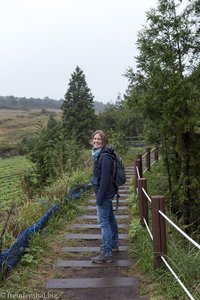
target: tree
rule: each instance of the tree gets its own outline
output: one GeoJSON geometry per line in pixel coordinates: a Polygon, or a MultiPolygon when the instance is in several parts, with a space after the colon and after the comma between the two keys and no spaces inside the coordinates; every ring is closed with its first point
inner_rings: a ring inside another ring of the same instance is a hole
{"type": "Polygon", "coordinates": [[[130,69],[126,74],[130,82],[129,91],[126,98],[130,106],[136,106],[143,115],[146,124],[145,125],[146,132],[152,141],[160,142],[167,171],[172,210],[176,213],[183,215],[185,226],[195,222],[194,214],[195,208],[196,185],[194,178],[198,178],[192,155],[196,143],[194,140],[196,136],[195,132],[198,120],[197,116],[200,112],[197,97],[199,103],[199,96],[194,97],[193,87],[190,77],[194,70],[198,66],[200,59],[200,38],[198,25],[200,8],[199,1],[187,1],[187,6],[182,8],[183,4],[181,0],[159,0],[157,8],[150,10],[147,14],[148,26],[144,27],[139,33],[137,42],[139,54],[136,58],[137,62],[137,73],[130,69]],[[194,105],[197,110],[194,112],[194,105]]]}
{"type": "Polygon", "coordinates": [[[96,116],[95,116],[93,96],[90,91],[87,85],[83,71],[77,66],[74,73],[73,73],[69,82],[69,87],[65,95],[65,98],[61,107],[62,111],[63,109],[62,119],[64,134],[69,140],[71,136],[76,136],[77,142],[81,145],[87,146],[89,142],[92,131],[94,129],[96,116]]]}
{"type": "Polygon", "coordinates": [[[130,108],[124,101],[119,102],[121,103],[107,105],[105,111],[99,114],[98,117],[98,121],[99,127],[106,131],[106,132],[113,131],[118,132],[122,137],[133,136],[137,136],[141,134],[142,132],[143,125],[143,121],[140,115],[139,114],[135,112],[134,108],[130,108]]]}
{"type": "Polygon", "coordinates": [[[59,124],[51,114],[46,127],[44,123],[38,124],[36,133],[34,139],[34,144],[29,155],[30,159],[35,165],[35,171],[37,179],[37,185],[40,186],[46,185],[47,183],[52,181],[53,178],[56,178],[58,172],[62,172],[61,168],[59,168],[60,164],[59,162],[61,157],[57,151],[57,146],[59,139],[59,124]]]}

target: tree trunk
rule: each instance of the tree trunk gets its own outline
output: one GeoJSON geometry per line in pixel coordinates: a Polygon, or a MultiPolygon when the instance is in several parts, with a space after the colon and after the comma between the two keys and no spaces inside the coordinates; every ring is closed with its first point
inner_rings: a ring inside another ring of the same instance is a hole
{"type": "Polygon", "coordinates": [[[182,176],[183,180],[182,184],[184,193],[183,194],[184,199],[183,206],[183,216],[184,224],[186,227],[186,232],[190,234],[191,216],[191,210],[194,203],[192,202],[194,202],[191,195],[190,182],[190,150],[189,152],[191,141],[190,136],[190,132],[189,132],[182,134],[183,153],[182,158],[182,176]]]}

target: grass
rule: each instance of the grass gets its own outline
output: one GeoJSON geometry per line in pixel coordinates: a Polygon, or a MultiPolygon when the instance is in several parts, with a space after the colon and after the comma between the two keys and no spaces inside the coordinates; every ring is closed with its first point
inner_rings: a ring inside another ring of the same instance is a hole
{"type": "MultiPolygon", "coordinates": [[[[133,220],[130,227],[130,236],[133,242],[130,253],[136,260],[136,265],[135,272],[143,275],[143,281],[141,289],[141,293],[144,295],[150,295],[150,299],[161,300],[186,300],[188,298],[173,276],[167,268],[163,264],[163,267],[159,269],[154,269],[153,263],[154,259],[152,249],[152,242],[146,229],[141,226],[139,222],[137,201],[136,197],[133,193],[129,200],[132,205],[132,210],[133,220]]],[[[196,299],[200,299],[200,251],[196,248],[167,224],[167,241],[168,255],[166,259],[172,268],[193,296],[196,299]]],[[[167,195],[166,186],[166,179],[163,175],[163,168],[161,163],[154,165],[151,172],[146,175],[148,182],[148,194],[151,195],[160,194],[167,195]]],[[[174,218],[167,212],[166,214],[172,219],[174,218]]],[[[177,221],[175,222],[178,226],[177,221]]]]}
{"type": "Polygon", "coordinates": [[[46,109],[48,110],[37,109],[21,110],[4,109],[0,109],[0,143],[1,147],[12,147],[16,145],[21,141],[23,137],[28,136],[37,129],[34,127],[40,122],[47,122],[50,113],[54,113],[59,119],[61,115],[61,110],[46,109]]]}
{"type": "MultiPolygon", "coordinates": [[[[29,297],[29,295],[43,294],[48,293],[45,288],[45,284],[48,279],[54,277],[57,271],[54,267],[55,259],[61,258],[61,247],[66,246],[66,240],[65,236],[71,223],[76,217],[82,213],[80,206],[84,205],[86,196],[87,198],[89,193],[85,193],[85,196],[78,200],[72,200],[63,205],[59,213],[58,213],[50,219],[48,226],[43,229],[40,233],[36,233],[32,239],[30,245],[22,259],[13,271],[10,272],[8,278],[0,284],[1,289],[0,291],[0,295],[6,295],[10,294],[18,296],[23,294],[29,297]]],[[[56,299],[60,299],[64,300],[67,299],[62,292],[54,292],[56,299]]],[[[0,298],[4,300],[8,298],[0,298]]]]}
{"type": "MultiPolygon", "coordinates": [[[[15,230],[14,235],[9,234],[7,231],[4,238],[4,251],[14,241],[19,233],[25,228],[36,222],[53,203],[61,204],[63,208],[51,218],[48,224],[40,233],[36,233],[31,241],[30,246],[20,262],[9,275],[5,281],[1,283],[0,290],[0,295],[8,295],[8,293],[15,294],[17,299],[18,295],[23,292],[27,295],[37,293],[45,293],[45,283],[48,278],[54,277],[56,270],[54,269],[55,257],[57,260],[61,256],[60,249],[62,246],[66,246],[66,233],[70,231],[70,224],[75,218],[77,216],[82,213],[81,205],[84,205],[84,199],[77,201],[70,201],[63,205],[62,204],[64,196],[69,188],[75,187],[88,181],[91,169],[90,162],[86,161],[84,170],[77,170],[73,175],[67,174],[60,178],[50,186],[45,188],[42,195],[39,195],[33,199],[24,199],[22,205],[17,208],[17,212],[11,219],[9,223],[8,230],[15,230]]],[[[124,161],[133,161],[133,157],[134,151],[130,151],[129,158],[124,161]]],[[[58,299],[66,299],[63,295],[58,293],[58,299]]],[[[87,197],[88,193],[85,194],[87,197]]]]}
{"type": "Polygon", "coordinates": [[[22,189],[20,183],[20,177],[23,171],[28,169],[31,165],[30,161],[28,161],[25,157],[20,156],[16,157],[7,159],[1,159],[0,157],[0,168],[1,172],[0,177],[0,207],[2,212],[5,208],[11,207],[12,203],[14,202],[18,203],[22,197],[23,194],[22,189]],[[13,201],[13,197],[14,197],[14,201],[13,201]]]}
{"type": "MultiPolygon", "coordinates": [[[[5,234],[2,241],[3,243],[3,250],[6,250],[15,240],[20,233],[26,228],[32,225],[42,217],[50,207],[54,204],[62,205],[64,201],[65,196],[70,188],[74,188],[74,187],[88,182],[90,171],[89,167],[82,170],[78,170],[71,174],[64,174],[63,178],[58,178],[52,185],[45,188],[44,189],[41,195],[38,195],[31,199],[25,197],[24,200],[16,204],[8,223],[5,234]]],[[[2,219],[0,225],[0,230],[5,223],[6,217],[6,212],[2,213],[2,219]]],[[[77,212],[79,207],[76,207],[77,212]]]]}
{"type": "MultiPolygon", "coordinates": [[[[68,201],[65,206],[61,204],[64,196],[69,188],[73,188],[88,181],[91,169],[90,164],[82,170],[77,170],[73,175],[66,174],[51,185],[45,188],[42,195],[38,196],[34,199],[26,199],[22,206],[18,207],[16,215],[10,220],[8,230],[13,230],[13,226],[16,230],[16,236],[12,236],[7,231],[4,238],[4,251],[13,242],[18,234],[25,228],[36,222],[53,203],[60,204],[62,207],[59,212],[54,215],[49,221],[47,226],[40,233],[36,233],[32,239],[30,245],[25,254],[20,262],[9,275],[5,281],[1,283],[0,291],[5,295],[9,292],[17,295],[23,291],[26,295],[33,293],[46,291],[44,287],[47,279],[53,277],[56,271],[52,267],[55,262],[55,257],[59,260],[61,246],[66,246],[66,240],[65,236],[67,232],[70,232],[70,225],[77,216],[82,213],[81,205],[86,204],[84,199],[76,201],[68,201]]],[[[60,299],[65,299],[63,295],[59,295],[60,299]]],[[[88,191],[85,196],[90,195],[88,191]]],[[[71,244],[73,241],[69,241],[71,244]]]]}

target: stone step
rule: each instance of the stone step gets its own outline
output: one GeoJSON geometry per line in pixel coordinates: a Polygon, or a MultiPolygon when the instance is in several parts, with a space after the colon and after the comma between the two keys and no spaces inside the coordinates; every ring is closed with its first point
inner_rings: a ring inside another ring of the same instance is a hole
{"type": "MultiPolygon", "coordinates": [[[[76,234],[67,234],[64,236],[68,239],[79,240],[102,240],[102,235],[100,234],[86,234],[78,233],[76,234]]],[[[120,240],[127,240],[128,238],[128,234],[120,234],[118,235],[119,239],[120,240]]]]}
{"type": "MultiPolygon", "coordinates": [[[[89,252],[98,252],[100,251],[100,247],[62,247],[62,252],[66,253],[70,252],[74,253],[89,252]]],[[[128,251],[128,246],[119,246],[119,250],[120,252],[123,251],[128,251]]]]}
{"type": "Polygon", "coordinates": [[[61,260],[57,262],[57,266],[59,267],[72,268],[95,268],[118,267],[127,267],[131,266],[131,264],[129,260],[115,260],[111,263],[96,264],[89,260],[61,260]]]}
{"type": "MultiPolygon", "coordinates": [[[[100,229],[100,226],[97,224],[73,224],[71,227],[74,229],[100,229]]],[[[124,229],[128,228],[128,225],[127,224],[118,224],[118,228],[124,228],[122,229],[126,228],[124,229]]]]}
{"type": "Polygon", "coordinates": [[[97,288],[108,288],[117,287],[115,288],[122,287],[131,287],[137,285],[137,279],[130,277],[114,277],[108,278],[110,277],[107,277],[103,278],[85,278],[57,279],[49,279],[46,285],[46,288],[51,289],[78,289],[97,288]]]}
{"type": "MultiPolygon", "coordinates": [[[[79,219],[84,220],[97,220],[97,215],[83,215],[79,217],[79,219]]],[[[126,220],[130,217],[127,215],[115,215],[115,218],[118,220],[126,220]]]]}

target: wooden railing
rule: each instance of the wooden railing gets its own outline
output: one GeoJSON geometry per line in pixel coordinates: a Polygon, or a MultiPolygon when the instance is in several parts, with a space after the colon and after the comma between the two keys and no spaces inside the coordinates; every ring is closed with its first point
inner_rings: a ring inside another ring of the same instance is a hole
{"type": "Polygon", "coordinates": [[[142,226],[146,228],[149,234],[153,244],[154,264],[154,268],[159,268],[163,265],[165,265],[175,278],[187,295],[191,300],[195,300],[191,294],[177,275],[171,267],[167,261],[167,244],[166,225],[166,221],[172,226],[183,236],[191,243],[200,250],[200,245],[196,242],[177,226],[165,213],[165,197],[161,195],[149,196],[147,192],[147,179],[142,176],[146,171],[150,170],[152,165],[159,160],[158,151],[157,145],[154,149],[146,148],[146,152],[143,156],[140,154],[137,155],[137,159],[135,161],[135,191],[137,195],[138,199],[139,212],[140,222],[142,226]],[[151,230],[149,223],[149,206],[151,209],[151,230]],[[150,205],[147,205],[149,201],[150,205]]]}

